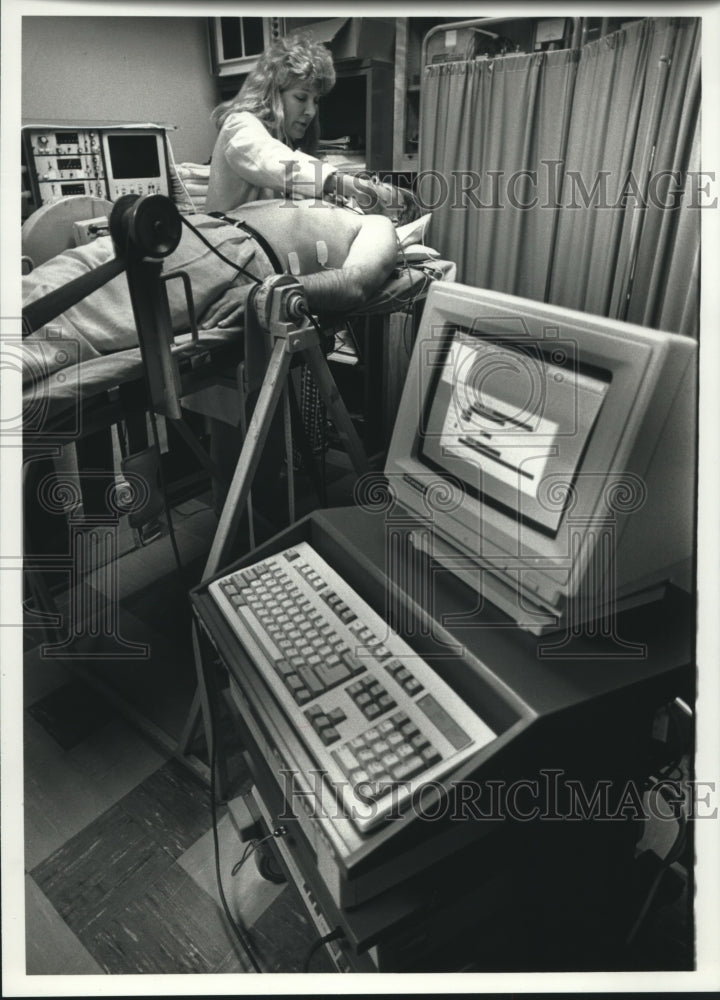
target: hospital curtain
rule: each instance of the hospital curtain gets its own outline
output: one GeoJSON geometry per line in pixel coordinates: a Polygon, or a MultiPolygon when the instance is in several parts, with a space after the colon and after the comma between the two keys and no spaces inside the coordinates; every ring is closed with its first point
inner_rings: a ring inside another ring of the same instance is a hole
{"type": "Polygon", "coordinates": [[[629,288],[624,318],[645,325],[697,336],[699,316],[699,263],[701,212],[693,202],[698,194],[687,181],[688,171],[700,171],[700,21],[693,19],[675,19],[659,26],[657,34],[663,56],[661,67],[668,74],[663,84],[665,93],[654,140],[654,155],[651,169],[652,183],[637,240],[636,259],[632,261],[634,276],[629,288]]]}
{"type": "Polygon", "coordinates": [[[672,191],[685,186],[687,171],[699,169],[699,18],[651,18],[635,22],[574,52],[561,51],[425,67],[422,94],[420,172],[435,171],[447,179],[464,174],[481,176],[481,204],[450,197],[436,207],[421,189],[421,199],[434,210],[429,239],[444,256],[457,260],[459,281],[692,335],[697,333],[700,212],[689,207],[690,191],[677,195],[677,208],[669,207],[672,191]],[[673,182],[656,183],[663,171],[676,171],[673,182]],[[539,200],[530,208],[532,192],[534,186],[539,200]]]}
{"type": "Polygon", "coordinates": [[[662,170],[678,169],[683,178],[691,163],[699,106],[699,68],[698,23],[695,19],[663,18],[640,21],[582,48],[568,138],[561,211],[553,256],[549,302],[694,335],[698,308],[696,272],[699,248],[699,215],[684,204],[673,210],[663,207],[670,202],[670,183],[656,184],[662,170]]]}
{"type": "Polygon", "coordinates": [[[534,298],[544,298],[556,215],[553,191],[565,142],[577,53],[562,51],[427,66],[423,83],[419,187],[421,202],[434,212],[428,238],[435,248],[458,263],[458,281],[534,298]]]}

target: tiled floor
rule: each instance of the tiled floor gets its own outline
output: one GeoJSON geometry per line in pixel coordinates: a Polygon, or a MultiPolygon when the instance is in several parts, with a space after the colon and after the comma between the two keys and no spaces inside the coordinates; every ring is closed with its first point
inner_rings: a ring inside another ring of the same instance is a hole
{"type": "MultiPolygon", "coordinates": [[[[26,922],[26,974],[241,973],[252,968],[223,914],[218,891],[209,792],[188,768],[133,727],[112,703],[77,677],[52,648],[44,648],[38,630],[26,630],[24,705],[26,922]]],[[[181,734],[195,685],[185,584],[178,579],[167,537],[141,549],[126,543],[115,574],[98,572],[81,584],[83,608],[101,607],[105,596],[119,609],[116,632],[125,644],[125,656],[107,660],[105,653],[119,650],[116,638],[81,631],[74,648],[83,652],[82,669],[108,685],[173,740],[181,734]],[[137,656],[139,643],[148,648],[137,656]]],[[[293,888],[262,880],[252,859],[233,877],[230,872],[245,848],[226,808],[218,808],[218,840],[225,895],[235,919],[248,930],[255,957],[264,971],[298,972],[317,935],[293,888]]],[[[178,544],[186,572],[200,574],[216,520],[204,500],[183,504],[175,516],[178,544]]],[[[331,964],[319,956],[314,967],[331,972],[331,964]]],[[[57,598],[61,612],[67,611],[70,597],[57,598]]],[[[236,761],[235,784],[244,784],[236,761]]]]}
{"type": "MultiPolygon", "coordinates": [[[[87,674],[112,686],[112,690],[171,738],[164,747],[147,740],[114,705],[69,670],[53,648],[43,648],[38,630],[27,630],[24,690],[26,933],[26,974],[241,973],[251,968],[223,913],[216,879],[214,839],[208,789],[166,749],[182,732],[195,683],[186,586],[176,573],[168,537],[136,550],[126,538],[114,574],[97,572],[81,585],[84,608],[103,608],[102,597],[118,612],[114,636],[80,634],[74,647],[87,674]]],[[[251,858],[234,877],[230,872],[244,850],[229,811],[219,808],[217,830],[224,892],[234,918],[246,929],[261,969],[270,972],[298,972],[317,935],[294,889],[262,880],[251,858]]],[[[689,968],[692,964],[692,937],[687,933],[685,897],[651,917],[635,944],[635,968],[689,968]]],[[[186,574],[199,580],[216,519],[203,500],[182,504],[175,517],[178,542],[186,574]]],[[[313,959],[313,971],[333,971],[322,950],[313,959]]],[[[236,763],[234,778],[239,790],[247,779],[236,763]]]]}

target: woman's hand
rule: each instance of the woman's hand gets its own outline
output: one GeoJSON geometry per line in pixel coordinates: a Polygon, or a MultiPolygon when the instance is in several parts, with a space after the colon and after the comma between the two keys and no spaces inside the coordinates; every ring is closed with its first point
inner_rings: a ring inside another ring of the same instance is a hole
{"type": "Polygon", "coordinates": [[[209,329],[218,327],[223,328],[242,325],[247,299],[252,286],[248,284],[238,286],[234,285],[228,288],[222,296],[209,306],[205,312],[199,325],[201,329],[209,329]]]}
{"type": "Polygon", "coordinates": [[[347,174],[336,173],[333,177],[331,184],[337,194],[346,199],[352,200],[365,215],[382,214],[389,214],[388,209],[392,206],[393,196],[393,190],[389,185],[363,177],[347,174]]]}

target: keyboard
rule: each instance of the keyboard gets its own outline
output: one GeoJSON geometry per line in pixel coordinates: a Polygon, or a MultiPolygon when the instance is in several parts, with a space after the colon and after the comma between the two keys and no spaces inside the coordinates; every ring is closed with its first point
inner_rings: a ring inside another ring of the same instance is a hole
{"type": "Polygon", "coordinates": [[[258,668],[346,814],[362,834],[384,822],[426,783],[441,779],[496,736],[483,720],[421,659],[309,544],[305,542],[210,583],[209,592],[258,668]]]}

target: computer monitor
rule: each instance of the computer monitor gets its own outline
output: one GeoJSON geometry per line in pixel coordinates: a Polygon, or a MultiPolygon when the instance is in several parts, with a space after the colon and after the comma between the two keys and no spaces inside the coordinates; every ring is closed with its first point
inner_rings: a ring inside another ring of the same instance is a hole
{"type": "Polygon", "coordinates": [[[615,610],[652,599],[669,580],[691,589],[694,542],[696,423],[696,343],[689,338],[460,284],[436,282],[427,298],[402,397],[385,468],[392,493],[418,524],[415,543],[509,616],[509,622],[537,634],[610,618],[615,610]]]}

